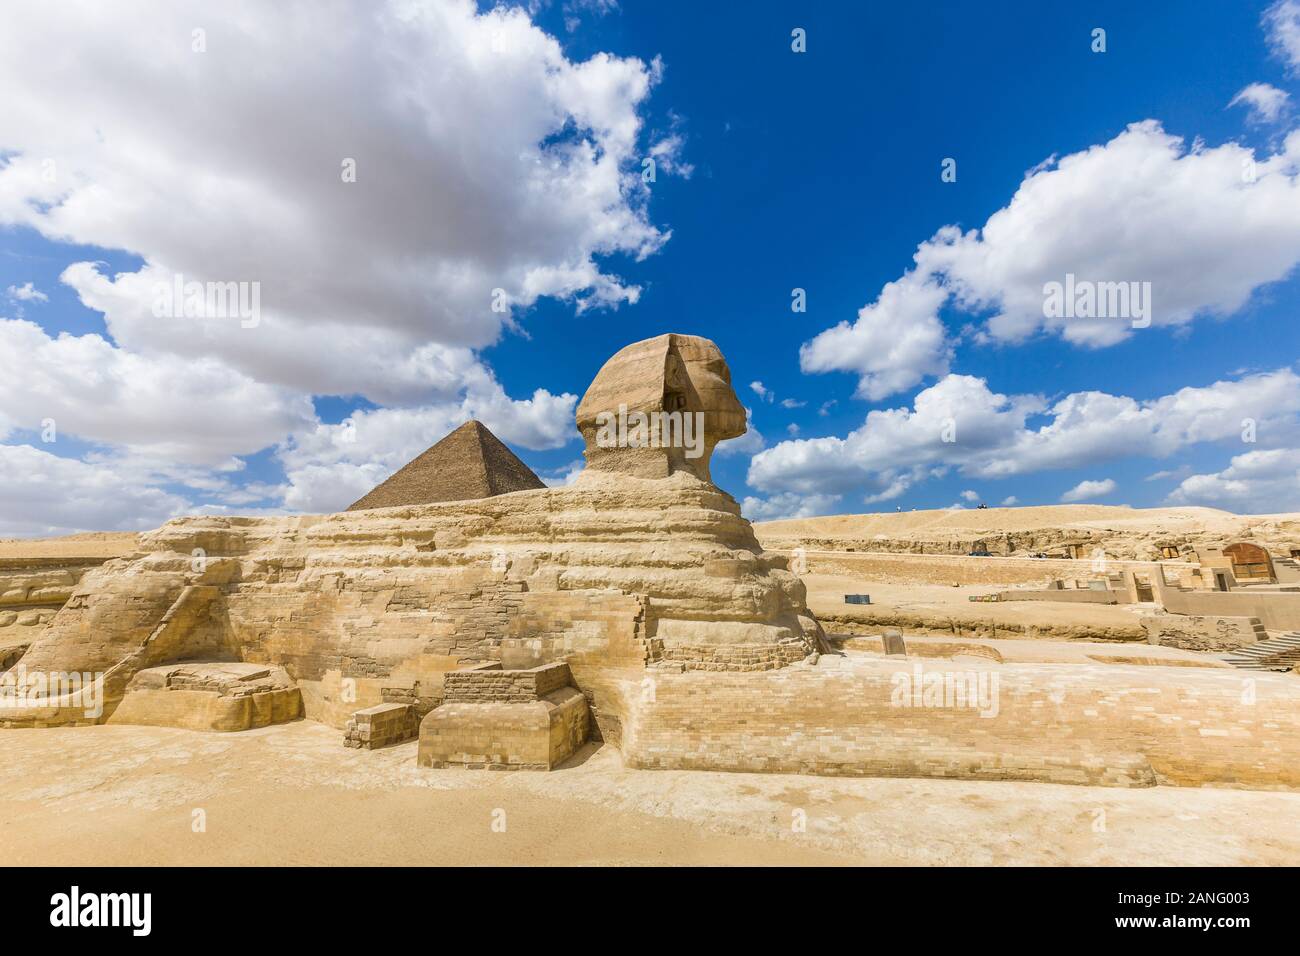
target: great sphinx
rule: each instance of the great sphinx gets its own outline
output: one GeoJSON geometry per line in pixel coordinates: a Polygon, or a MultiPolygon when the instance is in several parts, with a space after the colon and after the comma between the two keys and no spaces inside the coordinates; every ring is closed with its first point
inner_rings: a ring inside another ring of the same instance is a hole
{"type": "MultiPolygon", "coordinates": [[[[0,726],[18,728],[107,721],[234,731],[303,716],[344,730],[342,743],[373,748],[419,735],[416,759],[421,764],[554,768],[592,737],[618,749],[628,767],[944,777],[1124,786],[1167,784],[1300,789],[1300,685],[1286,675],[1251,676],[1252,707],[1241,709],[1242,678],[1228,665],[1168,668],[1110,663],[1004,664],[999,657],[898,656],[829,644],[784,556],[763,551],[734,499],[710,480],[709,459],[718,443],[743,434],[746,419],[717,346],[698,336],[667,334],[628,346],[606,362],[577,409],[588,465],[569,487],[540,487],[504,447],[491,446],[513,476],[500,484],[467,466],[468,485],[489,496],[451,501],[415,469],[347,512],[275,518],[195,517],[177,519],[142,537],[142,552],[90,570],[23,657],[0,677],[0,697],[18,672],[43,678],[0,708],[0,726]],[[91,682],[95,706],[57,681],[60,673],[91,682]],[[412,491],[435,503],[366,507],[412,491]],[[977,708],[959,691],[977,687],[977,708]]],[[[487,440],[472,423],[447,439],[450,446],[487,440]]]]}
{"type": "MultiPolygon", "coordinates": [[[[603,366],[578,408],[577,425],[586,442],[587,467],[570,486],[519,491],[473,500],[277,518],[193,517],[175,519],[142,537],[143,554],[109,563],[89,573],[19,663],[26,671],[98,674],[102,713],[92,719],[210,725],[208,702],[200,715],[177,716],[186,696],[165,696],[139,673],[186,662],[262,664],[299,692],[304,716],[343,728],[353,713],[392,700],[416,701],[424,712],[440,703],[447,673],[490,666],[519,670],[564,661],[595,714],[595,732],[616,740],[648,671],[753,671],[786,666],[816,652],[823,633],[805,605],[804,587],[779,556],[764,553],[734,499],[709,481],[709,458],[718,442],[744,434],[745,413],[730,385],[730,372],[716,344],[696,335],[666,334],[625,347],[603,366]],[[599,420],[619,416],[691,416],[689,441],[601,440],[599,420]]],[[[0,721],[12,727],[89,721],[79,703],[0,711],[0,721]]],[[[240,726],[242,711],[224,709],[219,726],[240,726]]],[[[242,704],[251,722],[267,722],[252,709],[261,687],[242,704]]],[[[280,702],[279,713],[294,716],[296,704],[280,702]]]]}

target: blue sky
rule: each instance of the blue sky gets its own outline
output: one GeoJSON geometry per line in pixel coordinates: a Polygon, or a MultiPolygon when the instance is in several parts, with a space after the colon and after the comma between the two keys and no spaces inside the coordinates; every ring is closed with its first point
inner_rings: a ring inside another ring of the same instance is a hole
{"type": "Polygon", "coordinates": [[[199,8],[162,15],[142,7],[101,26],[27,7],[9,35],[93,52],[141,23],[177,51],[158,58],[187,98],[161,95],[107,52],[98,77],[15,75],[32,95],[0,128],[0,318],[36,323],[45,335],[11,325],[10,360],[21,387],[0,395],[1,477],[12,489],[0,535],[150,525],[174,512],[316,510],[342,506],[471,412],[484,419],[540,473],[557,481],[582,455],[570,408],[605,359],[624,344],[669,330],[705,335],[720,344],[759,434],[714,461],[714,478],[756,517],[1073,499],[1137,505],[1203,504],[1249,512],[1300,508],[1299,327],[1300,189],[1297,185],[1300,3],[1165,3],[860,5],[550,2],[527,11],[448,2],[422,23],[400,12],[402,47],[387,61],[340,41],[296,50],[285,65],[249,79],[238,57],[265,56],[308,13],[294,3],[268,18],[238,4],[226,24],[199,8]],[[150,331],[138,300],[160,270],[262,281],[269,321],[241,338],[225,329],[150,331]],[[995,318],[1065,270],[1107,281],[1153,282],[1152,327],[1093,333],[995,318]],[[944,227],[975,230],[1014,204],[997,239],[976,233],[951,261],[937,242],[924,269],[912,257],[944,227]],[[354,154],[361,172],[352,192],[300,193],[300,182],[354,154]],[[544,192],[585,182],[561,208],[537,211],[509,164],[527,159],[544,192]],[[438,70],[490,34],[504,37],[506,71],[469,56],[453,80],[438,70]],[[470,283],[511,290],[509,321],[468,309],[470,283]],[[349,63],[356,79],[317,96],[294,77],[349,63]],[[959,421],[956,447],[935,446],[925,408],[939,402],[959,421]],[[533,93],[529,70],[583,73],[588,81],[533,93]],[[1224,182],[1245,155],[1262,164],[1257,182],[1224,182]],[[894,329],[916,333],[916,345],[895,355],[879,343],[894,329]],[[535,171],[555,142],[569,178],[535,171]],[[637,186],[642,157],[658,148],[657,181],[637,186]],[[446,372],[385,373],[411,356],[446,372]],[[79,506],[51,504],[58,482],[76,485],[79,506]],[[40,159],[59,157],[59,181],[42,184],[40,159]],[[1092,151],[1062,176],[1044,162],[1092,151]],[[900,279],[903,293],[858,318],[900,279]],[[47,416],[60,423],[56,442],[39,440],[47,416]],[[793,288],[806,289],[807,312],[790,311],[793,288]],[[806,30],[807,52],[791,51],[791,29],[806,30]],[[196,53],[190,25],[203,22],[205,50],[196,53]],[[956,160],[956,182],[941,181],[943,159],[956,160]],[[1260,424],[1250,443],[1240,437],[1245,418],[1260,424]],[[1092,51],[1094,28],[1105,29],[1105,52],[1092,51]],[[621,174],[612,199],[605,159],[621,174]]]}

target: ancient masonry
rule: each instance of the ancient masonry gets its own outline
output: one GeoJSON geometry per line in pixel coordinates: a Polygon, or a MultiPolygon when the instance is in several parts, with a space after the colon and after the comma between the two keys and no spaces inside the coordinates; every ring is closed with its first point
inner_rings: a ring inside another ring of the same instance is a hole
{"type": "Polygon", "coordinates": [[[85,570],[62,606],[3,677],[12,692],[20,674],[94,673],[103,713],[89,717],[80,702],[57,693],[0,709],[0,724],[16,728],[112,720],[231,731],[301,716],[335,726],[349,746],[370,750],[419,736],[417,762],[424,767],[554,768],[592,737],[619,748],[632,767],[894,774],[1139,785],[1158,783],[1300,787],[1300,684],[1290,675],[1257,673],[1253,710],[1237,708],[1241,676],[1230,668],[1156,668],[1116,665],[1011,668],[986,660],[972,671],[1001,678],[996,708],[919,707],[898,696],[899,679],[927,680],[908,657],[852,659],[832,652],[785,557],[762,549],[733,498],[712,484],[708,459],[717,442],[743,434],[746,419],[717,346],[697,336],[667,334],[628,346],[605,363],[577,410],[588,466],[570,487],[546,488],[479,424],[470,422],[343,513],[279,518],[196,517],[175,520],[141,538],[141,552],[85,570]],[[696,448],[610,443],[600,422],[619,412],[694,415],[703,428],[696,448]]]}

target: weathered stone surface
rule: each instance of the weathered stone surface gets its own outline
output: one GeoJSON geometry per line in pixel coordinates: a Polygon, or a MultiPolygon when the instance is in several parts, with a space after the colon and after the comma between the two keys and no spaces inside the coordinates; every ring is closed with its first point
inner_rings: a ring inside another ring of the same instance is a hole
{"type": "Polygon", "coordinates": [[[108,719],[110,723],[177,727],[195,730],[220,731],[240,731],[296,719],[301,716],[301,695],[282,669],[238,662],[188,662],[141,669],[128,683],[123,699],[108,719]]]}
{"type": "Polygon", "coordinates": [[[558,663],[522,670],[482,669],[447,674],[446,701],[421,721],[418,765],[430,767],[462,766],[493,769],[552,769],[570,757],[587,741],[590,731],[590,713],[586,698],[570,684],[570,670],[566,664],[558,663]]]}
{"type": "Polygon", "coordinates": [[[384,703],[357,711],[348,722],[345,731],[344,746],[365,749],[376,749],[413,738],[418,734],[419,722],[414,705],[398,703],[384,703]]]}
{"type": "Polygon", "coordinates": [[[745,434],[746,415],[731,386],[730,371],[717,346],[708,339],[692,335],[667,334],[626,346],[605,363],[578,406],[577,423],[586,443],[587,469],[643,478],[663,478],[682,471],[709,481],[709,458],[718,442],[745,434]],[[699,427],[699,448],[688,448],[682,443],[670,443],[668,447],[630,447],[625,444],[611,444],[602,437],[602,425],[613,418],[669,414],[694,417],[687,428],[699,427]]]}

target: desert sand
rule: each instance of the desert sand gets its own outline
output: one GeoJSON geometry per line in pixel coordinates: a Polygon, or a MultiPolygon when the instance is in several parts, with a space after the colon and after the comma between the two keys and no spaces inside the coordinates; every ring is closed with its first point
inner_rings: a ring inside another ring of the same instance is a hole
{"type": "Polygon", "coordinates": [[[783,549],[798,547],[864,551],[922,551],[926,553],[964,553],[979,541],[995,553],[1020,553],[1055,550],[1070,542],[1102,547],[1112,558],[1158,559],[1160,544],[1219,547],[1234,540],[1251,540],[1284,554],[1300,540],[1300,514],[1240,515],[1212,508],[1192,507],[1139,509],[1119,506],[1081,504],[1003,508],[929,510],[829,516],[755,523],[755,534],[766,548],[783,549]]]}
{"type": "Polygon", "coordinates": [[[67,558],[112,558],[131,554],[138,549],[139,534],[132,532],[87,532],[78,534],[46,538],[10,538],[0,539],[0,559],[67,558]]]}
{"type": "Polygon", "coordinates": [[[0,851],[11,864],[125,865],[618,864],[1180,865],[1287,864],[1300,858],[1300,793],[1187,788],[1114,789],[1043,784],[624,770],[614,749],[592,745],[552,774],[422,769],[414,765],[414,741],[375,751],[345,750],[334,730],[308,720],[236,734],[214,734],[165,728],[102,726],[0,734],[0,851]],[[495,810],[505,810],[506,832],[491,830],[495,810]],[[196,808],[206,812],[206,832],[192,830],[196,808]],[[793,832],[796,810],[806,813],[806,831],[793,832]]]}

